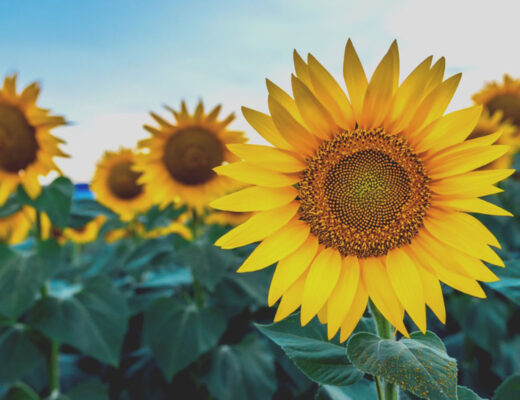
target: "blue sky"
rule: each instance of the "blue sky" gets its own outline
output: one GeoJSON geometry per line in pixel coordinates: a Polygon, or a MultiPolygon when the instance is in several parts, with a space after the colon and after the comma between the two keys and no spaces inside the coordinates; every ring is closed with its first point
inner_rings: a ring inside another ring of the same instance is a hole
{"type": "Polygon", "coordinates": [[[164,102],[176,107],[183,98],[192,106],[201,97],[209,106],[222,103],[225,111],[237,113],[236,128],[246,129],[254,141],[259,140],[243,120],[239,111],[241,104],[266,110],[264,78],[268,77],[288,89],[292,70],[292,51],[295,47],[301,54],[312,53],[339,79],[344,47],[347,37],[351,37],[368,71],[372,70],[393,39],[397,37],[402,55],[402,74],[409,72],[413,66],[430,54],[447,57],[448,72],[463,72],[465,76],[454,104],[460,107],[469,104],[470,94],[481,87],[485,80],[499,79],[504,72],[520,75],[520,58],[514,54],[518,8],[514,1],[498,0],[492,8],[485,1],[372,0],[368,1],[322,0],[207,1],[125,0],[0,0],[0,73],[18,72],[22,85],[38,79],[43,85],[41,105],[67,117],[74,125],[56,130],[56,134],[69,142],[66,149],[73,157],[60,163],[64,169],[75,181],[88,181],[103,150],[132,145],[146,134],[140,126],[149,120],[147,113],[152,110],[161,112],[164,102]]]}

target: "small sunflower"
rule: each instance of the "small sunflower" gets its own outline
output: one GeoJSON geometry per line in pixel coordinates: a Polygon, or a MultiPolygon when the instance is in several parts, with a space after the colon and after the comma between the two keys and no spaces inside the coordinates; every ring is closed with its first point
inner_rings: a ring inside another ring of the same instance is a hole
{"type": "Polygon", "coordinates": [[[12,212],[7,215],[2,215],[0,218],[0,242],[6,243],[12,245],[18,244],[24,241],[27,237],[34,223],[36,212],[32,207],[23,206],[25,207],[15,207],[12,212]]]}
{"type": "Polygon", "coordinates": [[[138,214],[147,210],[151,205],[148,193],[147,188],[138,182],[141,173],[134,170],[136,159],[136,155],[132,150],[126,149],[122,149],[117,152],[106,152],[97,167],[91,184],[91,188],[100,203],[118,213],[123,221],[128,221],[134,218],[138,214]]]}
{"type": "Polygon", "coordinates": [[[233,226],[239,225],[246,221],[251,215],[251,213],[236,212],[228,211],[215,211],[209,213],[204,220],[206,224],[210,225],[233,226]]]}
{"type": "Polygon", "coordinates": [[[28,86],[18,95],[16,87],[16,75],[5,77],[3,86],[0,90],[0,205],[5,203],[10,194],[21,184],[29,196],[34,199],[41,193],[41,186],[38,178],[52,171],[60,171],[52,159],[56,156],[67,157],[58,147],[63,141],[51,135],[50,130],[66,123],[62,116],[52,116],[48,110],[39,108],[36,104],[40,89],[38,83],[33,83],[28,86]]]}
{"type": "Polygon", "coordinates": [[[476,126],[468,138],[469,139],[473,139],[489,135],[496,132],[501,132],[501,134],[497,141],[498,144],[510,145],[509,151],[503,156],[484,167],[485,168],[499,168],[497,169],[509,168],[512,166],[514,154],[519,150],[518,135],[518,128],[503,119],[503,113],[500,109],[491,116],[487,109],[484,109],[476,126]]]}
{"type": "Polygon", "coordinates": [[[182,101],[180,112],[167,107],[175,117],[175,122],[169,122],[154,113],[150,114],[158,124],[158,128],[145,125],[144,128],[151,133],[153,137],[141,141],[140,146],[144,151],[139,156],[136,167],[143,174],[139,181],[148,186],[154,197],[154,202],[164,207],[173,202],[186,205],[201,214],[210,201],[238,187],[236,181],[224,176],[218,176],[212,169],[227,162],[236,161],[236,157],[226,148],[227,144],[246,142],[243,132],[228,130],[227,126],[235,119],[233,113],[222,120],[217,119],[222,106],[218,106],[205,115],[203,103],[199,102],[193,114],[188,113],[186,104],[182,101]]]}
{"type": "Polygon", "coordinates": [[[94,218],[81,227],[68,227],[63,230],[63,237],[66,239],[79,244],[84,244],[89,243],[94,241],[98,238],[99,232],[102,227],[107,219],[105,215],[99,215],[94,218]]]}
{"type": "Polygon", "coordinates": [[[493,82],[488,83],[482,90],[474,95],[473,99],[476,104],[482,104],[489,112],[492,116],[497,111],[503,111],[503,119],[508,120],[517,127],[520,127],[520,80],[512,78],[510,75],[505,74],[503,78],[503,83],[493,82]]]}
{"type": "Polygon", "coordinates": [[[221,237],[215,244],[225,249],[261,242],[239,268],[239,272],[257,271],[278,262],[269,290],[268,303],[272,306],[281,298],[274,320],[283,319],[301,306],[301,323],[305,326],[316,314],[327,326],[329,339],[340,330],[340,340],[345,341],[360,320],[370,298],[385,318],[404,335],[409,335],[403,321],[405,310],[422,332],[426,330],[426,305],[444,322],[445,310],[440,281],[473,296],[486,297],[478,281],[494,281],[498,279],[482,261],[504,267],[503,262],[490,246],[500,247],[496,238],[471,213],[506,215],[510,213],[479,198],[496,191],[494,184],[514,172],[507,169],[473,171],[508,152],[508,146],[492,144],[500,137],[500,132],[467,141],[479,119],[481,107],[475,106],[444,115],[462,74],[444,79],[444,57],[432,65],[432,56],[423,61],[403,82],[399,84],[399,54],[395,41],[369,80],[350,40],[346,44],[343,71],[349,97],[324,67],[310,54],[306,62],[295,52],[296,75],[292,76],[292,96],[267,80],[269,115],[243,107],[244,118],[274,147],[240,144],[227,146],[233,153],[245,160],[216,168],[219,174],[253,185],[214,201],[211,205],[220,210],[255,213],[249,220],[221,237]]]}
{"type": "Polygon", "coordinates": [[[173,234],[177,234],[187,240],[193,240],[193,234],[189,228],[181,222],[177,221],[173,221],[171,224],[162,227],[158,227],[148,231],[145,228],[143,224],[139,223],[132,224],[124,228],[120,228],[112,230],[106,233],[105,240],[107,243],[111,243],[134,236],[137,236],[146,239],[153,239],[173,234]]]}

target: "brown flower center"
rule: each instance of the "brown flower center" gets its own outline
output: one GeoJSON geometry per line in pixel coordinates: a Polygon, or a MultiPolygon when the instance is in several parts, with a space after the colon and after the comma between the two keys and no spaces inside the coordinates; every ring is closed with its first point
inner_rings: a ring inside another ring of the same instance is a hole
{"type": "Polygon", "coordinates": [[[381,129],[368,131],[357,129],[351,132],[347,131],[321,144],[314,156],[307,160],[308,165],[299,184],[300,218],[311,225],[311,231],[324,246],[336,248],[341,254],[362,257],[382,256],[392,249],[410,243],[422,225],[422,221],[430,202],[429,181],[422,162],[411,149],[403,136],[388,135],[381,129]]]}
{"type": "Polygon", "coordinates": [[[121,162],[121,163],[113,167],[109,173],[108,178],[108,185],[111,192],[117,197],[121,199],[128,200],[135,198],[142,193],[143,189],[142,185],[138,184],[137,181],[142,173],[132,171],[132,162],[121,162]]]}
{"type": "Polygon", "coordinates": [[[490,112],[491,115],[498,110],[502,110],[504,120],[509,120],[517,126],[520,126],[520,97],[515,94],[510,94],[506,93],[494,97],[487,102],[486,106],[490,112]]]}
{"type": "Polygon", "coordinates": [[[38,149],[38,145],[35,134],[35,128],[29,124],[22,111],[14,106],[7,104],[0,104],[0,168],[11,173],[16,173],[24,169],[35,160],[38,149]]]}
{"type": "Polygon", "coordinates": [[[164,150],[163,161],[171,176],[176,180],[186,185],[197,185],[202,184],[210,180],[216,176],[213,168],[222,164],[224,155],[222,143],[214,134],[202,128],[195,127],[181,130],[172,135],[167,142],[164,150]]]}

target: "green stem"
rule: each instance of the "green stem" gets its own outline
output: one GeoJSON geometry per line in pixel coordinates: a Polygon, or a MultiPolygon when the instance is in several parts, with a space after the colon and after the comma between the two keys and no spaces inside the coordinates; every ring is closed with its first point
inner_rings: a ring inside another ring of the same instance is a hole
{"type": "MultiPolygon", "coordinates": [[[[374,320],[376,327],[378,335],[381,339],[395,340],[394,330],[392,326],[386,319],[379,311],[370,299],[369,304],[369,308],[374,320]]],[[[392,383],[385,381],[379,377],[375,377],[376,381],[376,386],[378,390],[378,400],[398,400],[399,386],[392,383]],[[383,383],[382,391],[381,389],[381,383],[383,383]]]]}
{"type": "Polygon", "coordinates": [[[204,295],[202,287],[200,283],[197,279],[194,279],[193,285],[194,297],[197,305],[200,309],[204,304],[204,295]]]}
{"type": "MultiPolygon", "coordinates": [[[[49,376],[49,383],[50,399],[58,398],[60,393],[60,382],[59,359],[59,354],[60,344],[52,339],[48,339],[49,352],[47,361],[47,365],[49,376]]],[[[42,238],[42,233],[41,214],[38,210],[36,213],[36,238],[39,242],[42,238]]],[[[49,293],[48,284],[44,283],[39,290],[43,298],[48,297],[49,293]]]]}

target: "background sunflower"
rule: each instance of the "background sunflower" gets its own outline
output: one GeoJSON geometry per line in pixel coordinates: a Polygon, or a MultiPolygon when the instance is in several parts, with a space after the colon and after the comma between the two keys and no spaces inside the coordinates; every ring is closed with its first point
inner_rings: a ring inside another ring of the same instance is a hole
{"type": "Polygon", "coordinates": [[[210,201],[238,187],[237,182],[225,176],[217,176],[212,168],[238,159],[226,148],[227,144],[246,142],[243,132],[230,130],[226,127],[235,119],[233,113],[222,120],[218,118],[221,108],[220,104],[206,114],[201,100],[191,115],[183,101],[179,111],[166,107],[175,117],[175,122],[169,122],[154,113],[150,114],[159,125],[157,128],[147,125],[143,126],[153,137],[141,141],[139,145],[142,151],[137,158],[136,169],[142,173],[139,182],[149,187],[154,202],[164,207],[172,203],[184,204],[198,213],[202,213],[210,201]]]}
{"type": "Polygon", "coordinates": [[[52,159],[57,156],[64,157],[68,156],[59,149],[59,144],[64,143],[61,139],[55,137],[50,133],[53,128],[66,124],[63,117],[51,115],[48,109],[39,108],[36,104],[40,91],[38,83],[33,83],[26,87],[21,93],[17,93],[16,83],[17,75],[5,76],[3,86],[0,90],[0,205],[4,203],[12,192],[21,184],[28,195],[33,199],[40,195],[41,189],[39,178],[53,171],[61,172],[52,159]]]}

